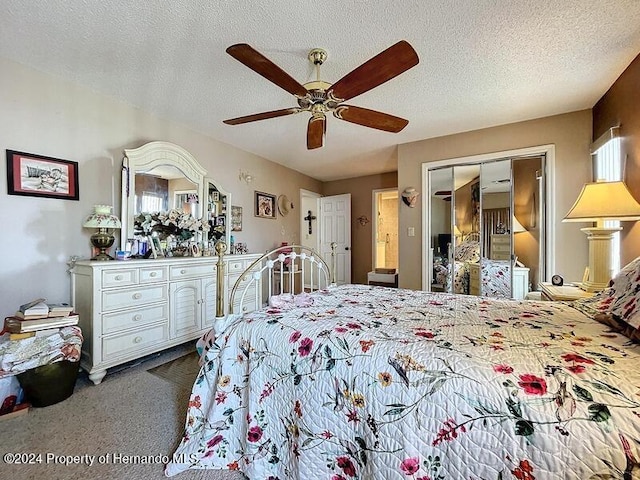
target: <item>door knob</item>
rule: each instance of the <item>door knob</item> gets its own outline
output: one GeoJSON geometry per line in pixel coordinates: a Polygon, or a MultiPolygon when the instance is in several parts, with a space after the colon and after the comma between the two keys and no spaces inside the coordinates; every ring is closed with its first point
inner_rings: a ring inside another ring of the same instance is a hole
{"type": "Polygon", "coordinates": [[[345,247],[345,251],[346,249],[347,251],[351,248],[349,247],[345,247]]]}

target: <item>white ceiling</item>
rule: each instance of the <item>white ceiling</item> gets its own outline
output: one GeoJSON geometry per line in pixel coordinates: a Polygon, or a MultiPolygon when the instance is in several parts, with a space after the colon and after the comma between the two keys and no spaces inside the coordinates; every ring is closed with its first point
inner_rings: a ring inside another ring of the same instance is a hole
{"type": "Polygon", "coordinates": [[[187,0],[158,1],[120,0],[1,0],[0,56],[65,78],[180,123],[219,140],[325,181],[396,170],[396,144],[592,107],[640,51],[640,0],[326,0],[322,2],[271,0],[235,1],[187,0]],[[410,123],[399,135],[378,131],[329,117],[324,148],[306,151],[307,112],[233,127],[222,124],[224,119],[295,106],[295,98],[227,55],[224,50],[234,43],[248,43],[302,83],[316,79],[306,54],[313,47],[325,48],[330,56],[322,68],[322,79],[331,83],[402,38],[408,41],[417,52],[421,63],[398,77],[348,102],[408,119],[410,123]]]}

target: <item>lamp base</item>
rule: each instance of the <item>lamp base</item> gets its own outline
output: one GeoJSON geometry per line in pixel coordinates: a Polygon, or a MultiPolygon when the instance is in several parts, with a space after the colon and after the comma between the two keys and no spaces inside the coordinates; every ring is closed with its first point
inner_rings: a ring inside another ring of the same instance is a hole
{"type": "Polygon", "coordinates": [[[93,234],[90,238],[92,245],[96,248],[100,250],[98,254],[90,260],[102,261],[107,261],[115,259],[105,252],[113,245],[115,239],[114,235],[110,234],[105,231],[100,231],[93,234]]]}
{"type": "Polygon", "coordinates": [[[588,278],[578,285],[583,290],[590,292],[596,292],[605,289],[608,285],[611,278],[611,247],[613,235],[621,230],[621,227],[587,227],[580,230],[587,235],[589,246],[589,269],[588,278]]]}

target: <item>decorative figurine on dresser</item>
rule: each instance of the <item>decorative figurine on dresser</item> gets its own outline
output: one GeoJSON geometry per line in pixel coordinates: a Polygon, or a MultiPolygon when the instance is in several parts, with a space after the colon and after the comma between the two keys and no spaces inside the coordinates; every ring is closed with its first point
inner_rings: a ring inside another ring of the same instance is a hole
{"type": "MultiPolygon", "coordinates": [[[[99,384],[109,368],[197,338],[211,328],[216,317],[216,266],[219,256],[201,253],[215,252],[214,243],[220,241],[229,245],[230,229],[230,194],[219,186],[189,152],[178,146],[167,142],[151,142],[138,148],[124,151],[122,178],[121,251],[132,253],[132,246],[148,245],[153,255],[130,257],[125,261],[98,262],[86,260],[76,262],[72,270],[74,302],[84,336],[81,364],[95,384],[99,384]]],[[[240,275],[260,254],[224,255],[224,297],[240,275]]],[[[234,311],[249,311],[259,308],[262,302],[262,289],[257,287],[234,311]]]]}

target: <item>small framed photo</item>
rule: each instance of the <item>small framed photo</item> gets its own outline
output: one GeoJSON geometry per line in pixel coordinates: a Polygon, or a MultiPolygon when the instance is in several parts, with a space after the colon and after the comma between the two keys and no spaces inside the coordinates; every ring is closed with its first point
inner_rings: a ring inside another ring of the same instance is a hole
{"type": "Polygon", "coordinates": [[[148,236],[147,241],[151,248],[153,258],[160,258],[165,256],[159,238],[155,236],[148,236]]]}
{"type": "Polygon", "coordinates": [[[8,194],[15,195],[55,198],[79,201],[78,163],[71,161],[11,150],[6,150],[7,162],[7,170],[8,194]]]}
{"type": "Polygon", "coordinates": [[[217,202],[221,199],[220,198],[219,192],[215,191],[211,193],[211,198],[212,202],[217,202]]]}
{"type": "Polygon", "coordinates": [[[231,206],[231,231],[242,231],[242,207],[238,206],[231,206]]]}
{"type": "Polygon", "coordinates": [[[223,216],[218,216],[216,219],[216,223],[215,221],[216,226],[224,226],[225,224],[225,217],[223,216]]]}
{"type": "Polygon", "coordinates": [[[263,218],[276,219],[276,199],[275,195],[270,194],[262,192],[255,191],[255,217],[263,218]]]}

